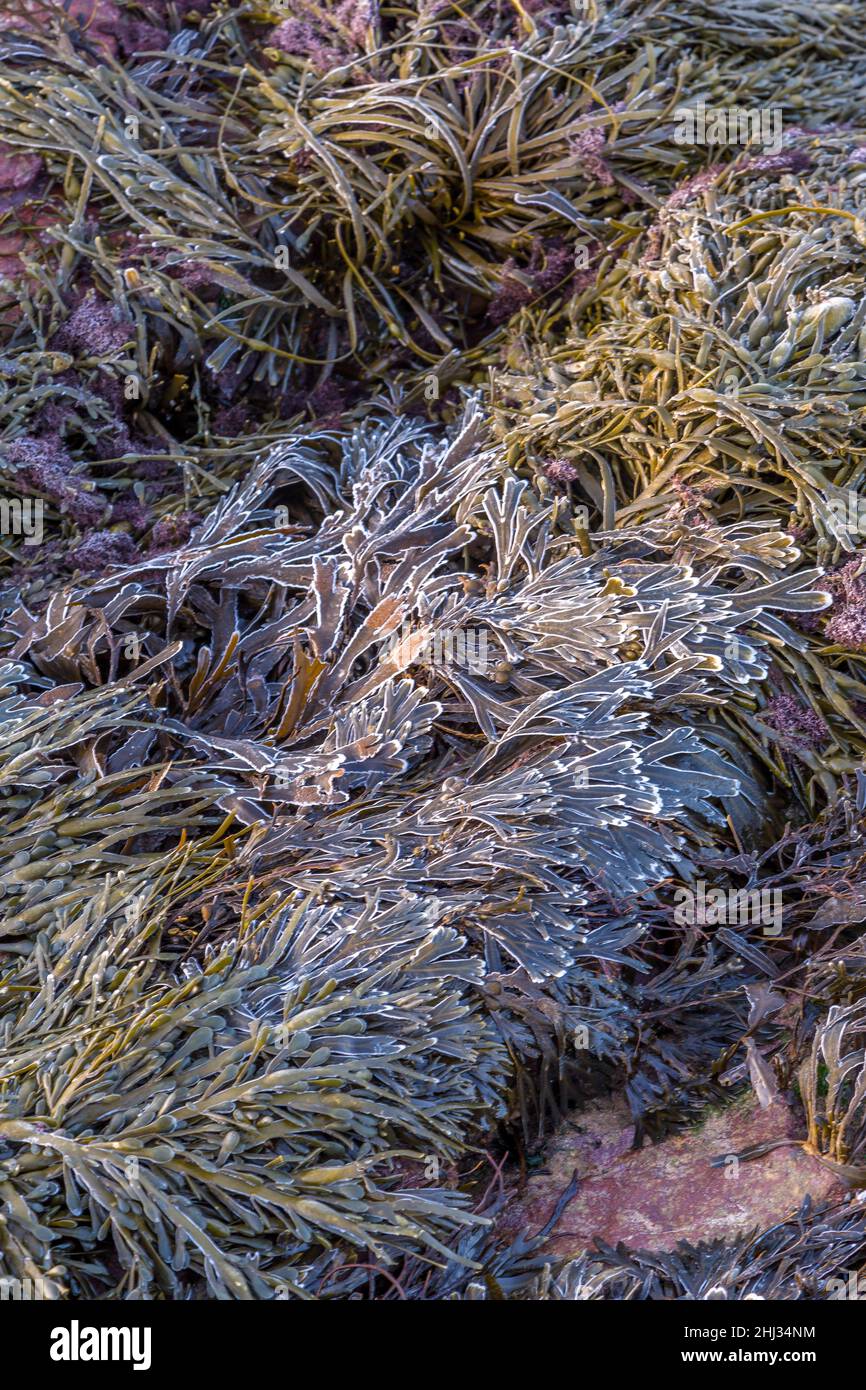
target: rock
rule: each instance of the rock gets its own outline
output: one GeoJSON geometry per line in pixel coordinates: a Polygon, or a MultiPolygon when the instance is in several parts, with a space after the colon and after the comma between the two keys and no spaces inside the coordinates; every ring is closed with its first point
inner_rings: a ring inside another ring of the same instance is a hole
{"type": "Polygon", "coordinates": [[[0,189],[5,190],[26,188],[34,182],[43,168],[42,157],[19,152],[4,144],[0,144],[0,189]]]}
{"type": "Polygon", "coordinates": [[[554,1258],[571,1258],[592,1246],[595,1236],[614,1246],[621,1241],[633,1247],[652,1251],[669,1250],[684,1238],[693,1243],[721,1238],[729,1240],[754,1228],[765,1229],[795,1213],[807,1194],[817,1201],[843,1194],[844,1188],[825,1166],[793,1145],[749,1161],[730,1160],[718,1169],[710,1161],[780,1137],[802,1137],[802,1125],[785,1105],[777,1101],[763,1110],[751,1096],[713,1113],[699,1126],[638,1150],[631,1149],[634,1131],[624,1102],[612,1099],[592,1104],[568,1121],[549,1145],[543,1168],[529,1179],[523,1191],[509,1204],[501,1221],[502,1234],[512,1237],[520,1231],[536,1232],[544,1227],[576,1171],[581,1188],[565,1209],[543,1248],[554,1258]]]}

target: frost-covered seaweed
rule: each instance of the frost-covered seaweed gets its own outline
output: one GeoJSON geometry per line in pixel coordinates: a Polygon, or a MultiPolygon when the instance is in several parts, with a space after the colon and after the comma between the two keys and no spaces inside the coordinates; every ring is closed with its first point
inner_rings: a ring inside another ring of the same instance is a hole
{"type": "Polygon", "coordinates": [[[862,1208],[845,1200],[736,1242],[656,1255],[605,1247],[553,1270],[536,1231],[509,1243],[498,1233],[503,1155],[526,1156],[568,1106],[608,1087],[625,1095],[640,1141],[657,1138],[746,1083],[783,1088],[803,1110],[803,1144],[853,1186],[860,1182],[863,1118],[864,580],[860,577],[865,133],[856,127],[864,40],[836,0],[739,6],[733,18],[703,0],[560,3],[201,5],[75,3],[65,10],[33,3],[0,24],[0,474],[3,484],[0,812],[4,864],[0,952],[0,1276],[36,1280],[56,1298],[444,1298],[827,1297],[829,1279],[863,1248],[862,1208]],[[701,148],[678,139],[678,114],[699,104],[779,108],[786,132],[778,151],[701,148]],[[737,922],[682,923],[673,904],[701,880],[782,895],[780,931],[762,935],[737,922]]]}

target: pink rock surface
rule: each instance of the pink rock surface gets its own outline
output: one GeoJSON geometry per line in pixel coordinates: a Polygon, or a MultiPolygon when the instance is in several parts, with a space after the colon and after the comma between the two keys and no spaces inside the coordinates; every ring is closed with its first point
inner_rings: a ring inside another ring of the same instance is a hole
{"type": "MultiPolygon", "coordinates": [[[[169,42],[169,34],[160,23],[153,24],[133,17],[110,0],[70,0],[68,7],[55,0],[18,0],[14,14],[0,14],[0,30],[7,28],[23,29],[45,27],[54,13],[62,17],[67,25],[71,22],[84,30],[93,47],[114,57],[147,51],[163,49],[169,42]]],[[[210,0],[182,0],[177,9],[183,15],[194,8],[201,14],[209,8],[210,0]]],[[[155,4],[151,7],[157,20],[165,5],[155,4]]]]}
{"type": "Polygon", "coordinates": [[[19,0],[14,13],[0,14],[0,29],[9,28],[19,29],[45,27],[53,12],[67,17],[86,30],[99,32],[99,43],[110,37],[111,51],[116,51],[116,41],[111,35],[121,17],[120,12],[110,0],[72,0],[67,10],[61,4],[53,4],[48,0],[19,0]]]}
{"type": "Polygon", "coordinates": [[[5,145],[0,144],[0,190],[15,190],[27,187],[35,181],[43,166],[43,160],[38,156],[17,152],[5,145]]]}
{"type": "Polygon", "coordinates": [[[783,1137],[802,1137],[802,1127],[784,1104],[776,1102],[763,1111],[752,1097],[711,1114],[699,1127],[638,1150],[631,1150],[633,1131],[625,1106],[613,1100],[594,1104],[570,1119],[549,1144],[543,1168],[532,1176],[508,1206],[500,1224],[504,1235],[540,1230],[548,1221],[576,1171],[581,1188],[565,1209],[544,1248],[554,1258],[570,1258],[591,1247],[596,1236],[613,1245],[621,1241],[633,1247],[655,1251],[672,1249],[680,1240],[730,1239],[756,1228],[763,1229],[794,1214],[807,1194],[817,1201],[843,1195],[844,1189],[830,1170],[795,1146],[779,1148],[761,1158],[711,1167],[711,1159],[783,1137]]]}

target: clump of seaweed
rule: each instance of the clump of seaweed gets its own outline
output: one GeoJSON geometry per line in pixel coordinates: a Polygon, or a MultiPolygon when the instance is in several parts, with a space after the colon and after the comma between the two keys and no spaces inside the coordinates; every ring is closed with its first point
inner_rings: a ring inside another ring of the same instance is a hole
{"type": "Polygon", "coordinates": [[[648,233],[645,249],[620,266],[596,304],[596,316],[553,350],[527,345],[533,370],[502,376],[502,432],[507,445],[520,447],[529,462],[555,456],[577,468],[582,498],[619,525],[654,517],[676,502],[675,487],[697,488],[721,520],[741,513],[769,519],[789,512],[795,524],[807,527],[820,560],[855,549],[858,534],[848,521],[848,496],[860,486],[863,306],[857,291],[866,257],[861,182],[852,176],[850,135],[791,136],[781,168],[764,171],[748,156],[715,172],[710,182],[682,202],[670,198],[648,233]]]}
{"type": "MultiPolygon", "coordinates": [[[[452,1159],[504,1108],[510,1055],[523,1053],[530,1071],[545,1033],[570,1031],[604,1005],[592,980],[600,959],[624,963],[641,930],[626,921],[589,928],[584,912],[590,884],[616,894],[652,889],[667,871],[686,873],[686,845],[722,819],[716,805],[744,801],[744,825],[761,805],[761,787],[742,778],[728,744],[698,714],[763,667],[761,629],[796,640],[777,613],[820,610],[826,600],[807,571],[784,577],[797,552],[789,537],[734,526],[699,540],[692,567],[670,557],[681,542],[661,525],[598,538],[594,555],[569,554],[550,526],[555,503],[541,505],[504,467],[474,412],[454,440],[439,444],[423,426],[383,422],[356,433],[335,458],[300,441],[275,451],[223,500],[186,543],[57,593],[40,616],[22,606],[8,613],[9,658],[67,686],[67,699],[36,714],[20,695],[12,707],[10,787],[24,786],[30,830],[16,837],[22,795],[11,796],[8,850],[20,861],[11,944],[41,943],[19,956],[5,1024],[12,1050],[3,1075],[13,1102],[6,1142],[37,1143],[107,1210],[121,1181],[126,1213],[155,1205],[190,1247],[178,1268],[156,1258],[155,1236],[91,1211],[90,1225],[64,1237],[64,1268],[73,1269],[101,1230],[126,1272],[118,1290],[178,1292],[179,1269],[194,1270],[214,1294],[306,1286],[285,1249],[276,1263],[263,1244],[249,1280],[227,1216],[214,1208],[223,1172],[232,1192],[283,1212],[302,1266],[308,1247],[348,1239],[392,1261],[401,1250],[423,1256],[464,1220],[459,1193],[402,1200],[386,1172],[379,1219],[374,1168],[392,1157],[452,1159]],[[210,1127],[222,1107],[211,1067],[201,1073],[209,1098],[199,1131],[191,1078],[184,1083],[182,1124],[153,1076],[111,1072],[112,1046],[92,1039],[102,1013],[111,1037],[148,1035],[148,1066],[195,1065],[196,1047],[227,1049],[235,1140],[210,1127]],[[331,1143],[296,1144],[275,1100],[343,1079],[359,1124],[364,1099],[346,1066],[377,1077],[374,1127],[331,1143]],[[143,947],[135,884],[171,870],[187,877],[183,909],[143,912],[154,943],[188,942],[171,969],[124,972],[143,947]],[[68,890],[68,849],[79,840],[109,892],[88,956],[81,925],[94,895],[89,875],[68,890]],[[402,1004],[385,942],[392,920],[398,948],[446,993],[402,1004]],[[320,526],[278,524],[267,504],[293,480],[307,491],[320,526]],[[484,633],[488,656],[477,669],[442,660],[442,634],[484,633]],[[407,1011],[400,1044],[379,1037],[374,958],[395,1020],[407,1011]],[[283,1154],[270,1198],[244,1157],[248,1132],[268,1169],[283,1154]],[[36,1027],[55,1056],[55,1009],[64,1008],[66,1044],[55,1064],[24,1040],[36,1027]],[[241,1013],[208,1032],[212,988],[236,999],[241,1013]],[[134,1095],[159,1093],[152,1123],[170,1138],[151,1147],[134,1095]],[[53,1074],[76,1075],[94,1049],[108,1060],[70,1091],[53,1074]],[[146,696],[118,707],[116,690],[154,674],[146,696]],[[756,633],[732,661],[725,654],[731,634],[747,623],[756,633]],[[417,1030],[418,1102],[408,1092],[411,1030],[417,1030]],[[307,1162],[328,1190],[328,1199],[302,1195],[307,1162]],[[107,958],[113,970],[96,1000],[85,984],[107,958]],[[87,770],[86,786],[69,786],[68,746],[87,770]],[[77,709],[102,721],[82,746],[77,709]],[[334,990],[338,960],[346,951],[347,997],[334,990]],[[460,560],[476,547],[482,582],[460,560]],[[135,1158],[136,1182],[125,1185],[124,1158],[135,1158]],[[219,1259],[203,1235],[222,1229],[219,1259]],[[267,1102],[269,1140],[254,1106],[267,1102]],[[381,1100],[399,1073],[399,1100],[381,1100]],[[90,1022],[76,1043],[77,1007],[90,1022]],[[49,798],[40,818],[32,786],[49,798]],[[291,1022],[293,992],[304,1024],[291,1022]],[[150,1164],[162,1175],[153,1197],[150,1164]]],[[[636,1106],[653,1108],[635,1080],[636,1106]]]]}
{"type": "Polygon", "coordinates": [[[862,1211],[828,1205],[818,1208],[806,1203],[801,1211],[766,1232],[749,1232],[732,1245],[719,1240],[694,1245],[682,1240],[670,1254],[633,1251],[599,1242],[596,1249],[556,1269],[530,1249],[513,1253],[510,1264],[502,1255],[498,1273],[485,1280],[473,1280],[447,1297],[483,1301],[491,1297],[537,1301],[584,1301],[637,1299],[699,1301],[725,1299],[815,1301],[838,1298],[839,1271],[848,1269],[865,1251],[862,1211]]]}
{"type": "Polygon", "coordinates": [[[818,1152],[826,1153],[834,1162],[845,1165],[863,1148],[866,1141],[866,1049],[864,1033],[864,1000],[851,1005],[832,1007],[814,1034],[811,1053],[800,1070],[800,1090],[807,1118],[809,1145],[818,1152]]]}
{"type": "MultiPolygon", "coordinates": [[[[26,21],[5,35],[5,56],[12,74],[0,103],[0,136],[9,158],[39,160],[67,211],[52,227],[62,286],[82,263],[121,302],[132,300],[139,329],[139,361],[148,361],[140,324],[157,316],[161,352],[181,355],[173,375],[186,374],[186,358],[262,383],[268,396],[339,373],[375,380],[434,367],[444,383],[489,361],[506,315],[530,289],[549,309],[569,286],[568,257],[611,239],[611,218],[626,240],[637,232],[633,208],[659,206],[659,196],[703,151],[677,142],[677,110],[720,93],[757,106],[769,88],[788,116],[782,70],[811,85],[815,124],[848,118],[852,105],[825,52],[846,63],[859,48],[837,4],[812,9],[798,49],[789,46],[748,92],[742,35],[733,41],[723,26],[707,25],[704,54],[695,46],[690,27],[655,3],[534,7],[479,0],[467,7],[438,2],[413,10],[348,2],[296,5],[291,16],[264,6],[216,6],[193,28],[152,33],[138,61],[118,62],[96,19],[87,30],[59,12],[60,42],[26,21]],[[519,268],[547,245],[543,270],[519,268]],[[647,56],[648,31],[665,59],[660,65],[647,56]]],[[[762,59],[775,40],[759,21],[746,42],[762,59]]],[[[770,31],[778,29],[784,6],[771,6],[770,31]]],[[[692,25],[703,25],[706,6],[696,5],[692,25]]]]}
{"type": "Polygon", "coordinates": [[[428,0],[413,8],[346,0],[30,4],[0,23],[0,473],[2,484],[0,1059],[0,1276],[41,1280],[52,1298],[816,1298],[864,1242],[862,1208],[850,1197],[735,1241],[655,1254],[603,1247],[552,1270],[539,1231],[503,1245],[495,1232],[509,1156],[525,1166],[568,1107],[609,1088],[626,1098],[639,1144],[656,1140],[748,1084],[803,1107],[803,1143],[855,1189],[862,1175],[866,692],[863,675],[864,148],[854,71],[865,43],[838,0],[739,6],[735,18],[707,1],[428,0]],[[673,903],[707,879],[786,903],[771,934],[726,919],[681,922],[673,903]],[[683,122],[715,106],[776,111],[772,146],[760,121],[724,144],[683,138],[683,122]]]}
{"type": "Polygon", "coordinates": [[[575,474],[569,485],[569,502],[612,528],[680,514],[687,528],[746,516],[770,524],[783,517],[810,559],[831,566],[825,582],[835,601],[825,620],[807,620],[801,628],[815,635],[803,660],[777,653],[777,675],[784,684],[764,721],[786,738],[784,711],[800,707],[798,751],[807,751],[825,722],[837,747],[830,769],[812,760],[812,779],[784,772],[812,808],[837,785],[832,773],[857,770],[864,732],[861,710],[866,693],[854,653],[861,646],[856,552],[860,544],[864,302],[859,291],[864,267],[863,212],[850,135],[791,136],[780,161],[769,171],[747,156],[716,171],[685,199],[670,198],[628,262],[621,262],[590,302],[577,298],[572,336],[552,341],[524,339],[497,384],[498,429],[513,459],[549,479],[551,459],[575,474]]]}

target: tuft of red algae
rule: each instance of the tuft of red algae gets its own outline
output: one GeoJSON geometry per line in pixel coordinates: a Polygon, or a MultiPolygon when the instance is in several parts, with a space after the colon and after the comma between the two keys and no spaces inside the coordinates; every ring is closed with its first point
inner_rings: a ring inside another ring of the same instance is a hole
{"type": "Polygon", "coordinates": [[[41,157],[22,152],[0,142],[0,190],[18,190],[28,188],[37,179],[43,168],[43,161],[41,157]]]}

